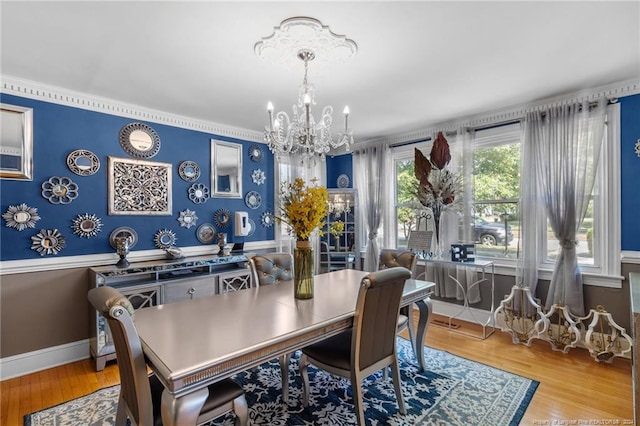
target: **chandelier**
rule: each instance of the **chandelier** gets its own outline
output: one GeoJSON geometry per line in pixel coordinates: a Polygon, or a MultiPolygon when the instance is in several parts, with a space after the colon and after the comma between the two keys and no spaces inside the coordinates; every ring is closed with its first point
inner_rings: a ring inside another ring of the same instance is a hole
{"type": "Polygon", "coordinates": [[[344,213],[349,214],[351,211],[351,201],[348,197],[346,200],[337,195],[332,198],[329,202],[328,209],[329,213],[333,213],[336,218],[344,214],[344,213]]]}
{"type": "Polygon", "coordinates": [[[304,63],[304,77],[298,92],[297,103],[293,105],[291,117],[285,110],[274,113],[273,103],[269,102],[267,108],[269,123],[265,126],[264,139],[270,150],[278,159],[295,155],[299,156],[303,166],[311,167],[315,165],[318,157],[323,161],[331,150],[343,147],[349,153],[354,142],[348,119],[349,115],[349,107],[344,107],[344,125],[334,139],[333,132],[333,107],[325,105],[316,121],[311,108],[316,105],[315,89],[308,79],[309,63],[318,57],[319,60],[347,58],[356,53],[357,47],[353,41],[333,33],[319,21],[309,17],[298,17],[285,20],[274,30],[274,34],[257,43],[255,49],[257,55],[264,59],[277,59],[283,61],[294,56],[304,63]]]}

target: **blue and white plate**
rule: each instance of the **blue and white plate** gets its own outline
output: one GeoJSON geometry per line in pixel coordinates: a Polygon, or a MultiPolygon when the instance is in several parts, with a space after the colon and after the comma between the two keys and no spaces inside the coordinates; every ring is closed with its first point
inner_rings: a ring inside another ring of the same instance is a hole
{"type": "Polygon", "coordinates": [[[347,188],[349,185],[350,179],[349,181],[349,176],[345,174],[340,174],[337,180],[337,184],[338,188],[347,188]]]}

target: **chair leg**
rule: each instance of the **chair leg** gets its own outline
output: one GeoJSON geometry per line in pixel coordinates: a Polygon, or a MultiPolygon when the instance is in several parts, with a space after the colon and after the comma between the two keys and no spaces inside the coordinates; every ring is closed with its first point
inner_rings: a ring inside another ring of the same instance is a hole
{"type": "Polygon", "coordinates": [[[282,389],[282,401],[284,404],[288,404],[288,392],[289,372],[289,368],[290,354],[287,354],[280,357],[279,359],[281,371],[282,389]]]}
{"type": "Polygon", "coordinates": [[[128,416],[126,412],[126,404],[123,398],[122,393],[121,391],[118,399],[118,403],[115,424],[117,426],[125,426],[127,422],[128,416]]]}
{"type": "Polygon", "coordinates": [[[404,415],[406,414],[406,410],[402,393],[401,387],[401,383],[399,367],[396,355],[394,361],[391,365],[395,392],[398,405],[400,413],[404,415]]]}
{"type": "Polygon", "coordinates": [[[352,391],[354,403],[354,408],[358,426],[365,426],[366,424],[364,415],[363,404],[363,394],[361,384],[361,378],[356,371],[352,371],[351,377],[351,381],[352,391]]]}
{"type": "Polygon", "coordinates": [[[242,395],[233,400],[233,410],[236,416],[235,421],[235,426],[246,426],[248,423],[248,407],[246,399],[244,395],[242,395]]]}
{"type": "Polygon", "coordinates": [[[309,399],[309,380],[307,368],[308,368],[309,362],[306,354],[303,353],[300,358],[298,363],[300,372],[302,379],[303,385],[302,406],[307,408],[309,399]]]}

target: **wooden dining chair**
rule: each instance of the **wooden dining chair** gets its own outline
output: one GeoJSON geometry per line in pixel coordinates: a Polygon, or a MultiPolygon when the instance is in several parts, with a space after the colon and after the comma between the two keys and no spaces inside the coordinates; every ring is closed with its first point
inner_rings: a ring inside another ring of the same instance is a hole
{"type": "Polygon", "coordinates": [[[308,406],[310,389],[307,365],[312,364],[333,374],[350,379],[358,425],[365,425],[361,383],[364,378],[379,370],[391,366],[395,392],[400,414],[407,414],[402,394],[396,348],[396,334],[397,322],[405,281],[411,277],[411,272],[405,267],[395,267],[369,274],[362,279],[357,299],[353,328],[309,346],[303,348],[299,364],[303,382],[303,407],[308,406]]]}
{"type": "MultiPolygon", "coordinates": [[[[258,287],[260,286],[276,284],[281,281],[293,280],[293,256],[289,253],[277,252],[268,254],[250,257],[248,262],[253,285],[258,287]]],[[[288,402],[288,387],[290,354],[286,354],[279,358],[282,382],[282,399],[285,404],[288,402]]]]}
{"type": "MultiPolygon", "coordinates": [[[[415,272],[417,265],[418,258],[416,253],[408,250],[392,249],[382,249],[380,253],[379,260],[378,269],[382,270],[395,267],[404,267],[410,270],[412,277],[415,277],[415,272]]],[[[398,318],[397,329],[397,333],[400,333],[406,329],[408,329],[411,343],[415,354],[415,341],[412,324],[411,306],[404,306],[400,311],[398,318]]],[[[385,368],[384,373],[384,378],[387,379],[387,371],[385,368]]]]}
{"type": "MultiPolygon", "coordinates": [[[[141,343],[133,321],[134,310],[129,300],[114,288],[106,286],[91,289],[88,293],[89,302],[106,320],[113,338],[121,382],[116,419],[116,426],[126,425],[128,417],[133,425],[162,425],[161,400],[164,387],[155,374],[148,374],[141,343]]],[[[198,418],[198,424],[205,423],[230,411],[235,413],[235,425],[244,426],[248,421],[248,409],[243,390],[240,385],[229,379],[226,379],[208,386],[209,393],[198,418]]],[[[197,348],[185,348],[185,350],[197,350],[197,348]]]]}

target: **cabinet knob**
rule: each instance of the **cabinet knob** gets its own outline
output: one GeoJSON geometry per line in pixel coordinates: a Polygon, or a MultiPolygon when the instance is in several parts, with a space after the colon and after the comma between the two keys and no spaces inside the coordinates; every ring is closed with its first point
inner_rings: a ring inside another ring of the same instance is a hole
{"type": "Polygon", "coordinates": [[[187,292],[191,297],[192,299],[195,292],[196,291],[194,287],[191,287],[187,292]]]}

